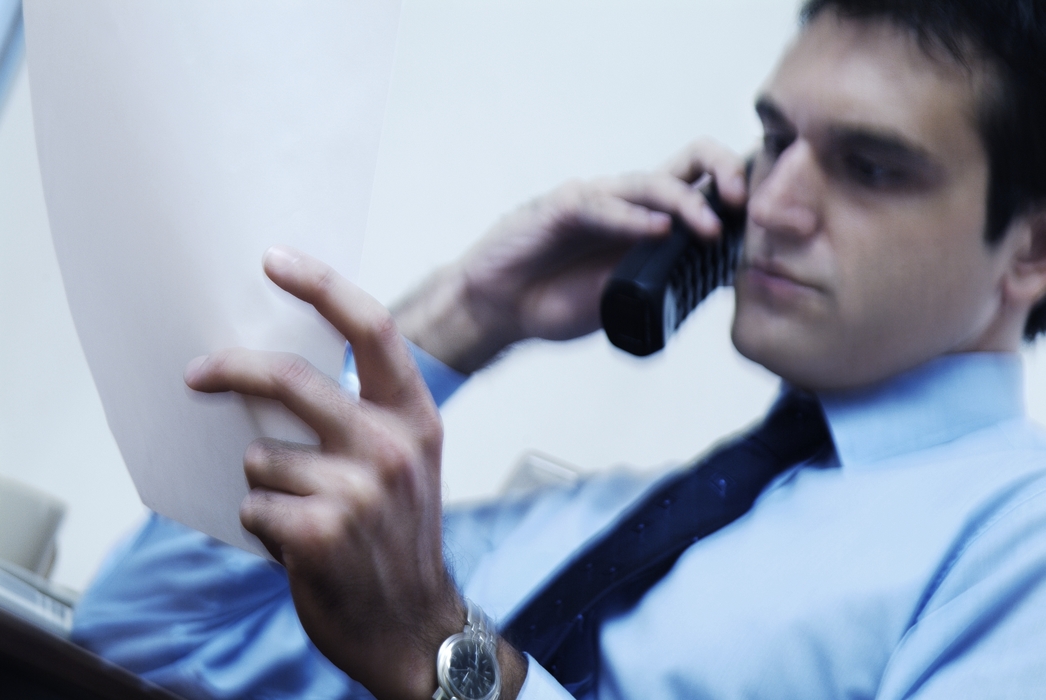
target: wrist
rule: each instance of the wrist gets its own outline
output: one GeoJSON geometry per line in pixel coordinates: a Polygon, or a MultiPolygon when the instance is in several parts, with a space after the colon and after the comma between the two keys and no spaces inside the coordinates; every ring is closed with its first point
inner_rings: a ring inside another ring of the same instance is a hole
{"type": "Polygon", "coordinates": [[[436,657],[437,688],[432,697],[436,700],[516,700],[526,676],[527,666],[525,658],[509,644],[499,636],[492,620],[473,602],[466,600],[466,615],[462,629],[447,637],[441,644],[436,657]]]}
{"type": "Polygon", "coordinates": [[[438,685],[437,662],[438,652],[445,640],[455,634],[462,631],[463,622],[466,618],[466,608],[462,599],[455,592],[452,602],[434,619],[419,621],[414,639],[407,642],[402,648],[407,651],[407,657],[397,673],[405,682],[400,691],[395,697],[412,698],[419,700],[431,700],[438,685]]]}
{"type": "Polygon", "coordinates": [[[467,276],[460,265],[455,264],[437,270],[411,294],[394,307],[392,311],[401,333],[412,342],[446,365],[464,374],[471,374],[486,365],[505,348],[519,339],[506,322],[506,315],[495,310],[483,296],[470,288],[467,276]]]}
{"type": "Polygon", "coordinates": [[[501,668],[502,688],[500,700],[516,700],[521,690],[527,674],[528,664],[526,658],[506,641],[499,637],[497,655],[498,661],[501,668]]]}

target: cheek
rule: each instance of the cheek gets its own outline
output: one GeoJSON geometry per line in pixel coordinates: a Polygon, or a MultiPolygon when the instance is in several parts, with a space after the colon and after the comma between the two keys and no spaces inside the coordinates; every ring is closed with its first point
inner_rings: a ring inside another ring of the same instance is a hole
{"type": "Polygon", "coordinates": [[[894,228],[874,239],[853,239],[851,250],[839,250],[839,292],[837,296],[840,317],[847,327],[847,334],[853,343],[875,347],[877,351],[897,355],[896,362],[905,363],[948,350],[976,331],[993,299],[994,282],[991,265],[978,232],[967,224],[943,227],[938,220],[937,227],[894,228]],[[908,235],[894,235],[905,230],[908,235]]]}
{"type": "Polygon", "coordinates": [[[907,242],[889,245],[883,240],[874,241],[870,239],[848,241],[848,246],[837,246],[837,260],[835,295],[839,308],[840,320],[854,333],[876,332],[871,328],[862,332],[862,326],[877,327],[892,320],[899,321],[919,314],[918,308],[927,301],[926,294],[933,291],[928,283],[933,277],[932,273],[938,262],[907,242]]]}
{"type": "Polygon", "coordinates": [[[739,283],[735,289],[735,313],[732,329],[732,340],[737,350],[744,356],[796,384],[804,384],[812,370],[833,372],[824,361],[838,354],[835,350],[839,347],[839,324],[835,321],[834,300],[822,294],[811,295],[801,303],[775,304],[739,283]]]}
{"type": "Polygon", "coordinates": [[[986,174],[980,160],[959,170],[964,176],[929,194],[867,202],[867,206],[836,210],[840,219],[849,217],[849,221],[838,221],[840,235],[833,240],[842,288],[853,282],[852,296],[846,302],[862,309],[854,314],[867,318],[870,333],[885,331],[915,335],[926,345],[946,346],[971,330],[992,303],[997,282],[997,266],[984,241],[986,174]]]}

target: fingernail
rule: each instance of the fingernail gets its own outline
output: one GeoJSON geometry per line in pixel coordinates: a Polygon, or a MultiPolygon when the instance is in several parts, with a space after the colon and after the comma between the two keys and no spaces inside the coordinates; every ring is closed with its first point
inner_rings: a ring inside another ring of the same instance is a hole
{"type": "Polygon", "coordinates": [[[300,252],[288,246],[280,245],[274,245],[267,250],[263,257],[263,263],[267,268],[280,270],[287,269],[299,260],[301,256],[300,252]]]}
{"type": "Polygon", "coordinates": [[[700,215],[700,223],[702,228],[708,231],[713,231],[718,230],[720,223],[719,219],[709,207],[706,206],[702,208],[700,215]]]}
{"type": "Polygon", "coordinates": [[[182,376],[186,382],[190,382],[195,376],[206,360],[208,356],[204,355],[192,359],[187,365],[182,376]]]}
{"type": "Polygon", "coordinates": [[[736,175],[730,179],[730,187],[737,196],[743,196],[746,190],[746,183],[745,178],[741,175],[736,175]]]}
{"type": "Polygon", "coordinates": [[[651,225],[658,229],[664,229],[671,225],[671,216],[664,212],[653,211],[649,213],[651,225]]]}

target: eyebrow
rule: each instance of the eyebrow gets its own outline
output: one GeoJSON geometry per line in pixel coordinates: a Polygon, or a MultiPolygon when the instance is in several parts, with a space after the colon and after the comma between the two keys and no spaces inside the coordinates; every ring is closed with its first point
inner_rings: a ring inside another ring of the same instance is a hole
{"type": "MultiPolygon", "coordinates": [[[[936,161],[927,150],[896,133],[872,127],[842,124],[828,126],[827,134],[831,142],[851,147],[872,151],[881,156],[899,160],[904,159],[915,165],[931,169],[936,168],[936,161]]],[[[766,123],[776,127],[795,131],[795,127],[783,112],[769,96],[763,95],[756,100],[755,108],[758,115],[766,123]]]]}

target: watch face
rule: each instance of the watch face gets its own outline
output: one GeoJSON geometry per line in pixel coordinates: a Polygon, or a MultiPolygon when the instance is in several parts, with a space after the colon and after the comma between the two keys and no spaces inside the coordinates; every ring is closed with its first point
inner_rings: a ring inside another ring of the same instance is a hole
{"type": "Polygon", "coordinates": [[[484,700],[497,688],[498,678],[497,661],[484,644],[474,639],[464,638],[459,640],[453,645],[446,673],[446,680],[453,690],[453,694],[462,700],[484,700]]]}

